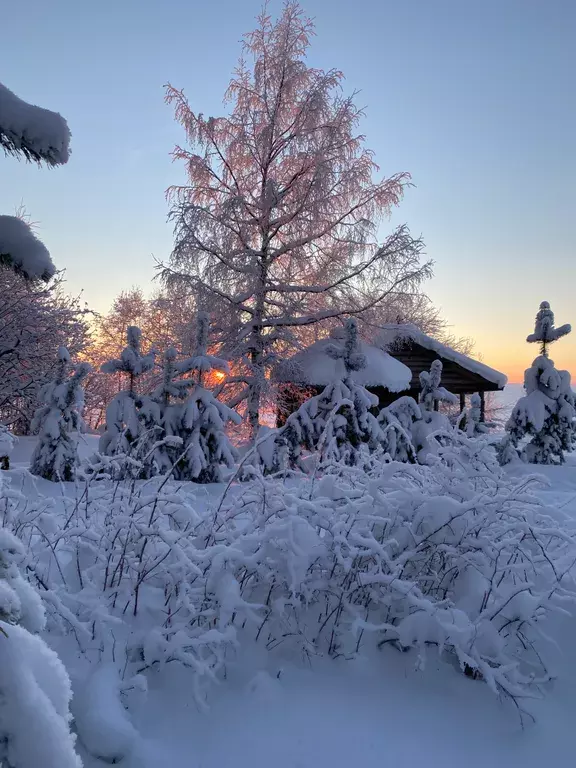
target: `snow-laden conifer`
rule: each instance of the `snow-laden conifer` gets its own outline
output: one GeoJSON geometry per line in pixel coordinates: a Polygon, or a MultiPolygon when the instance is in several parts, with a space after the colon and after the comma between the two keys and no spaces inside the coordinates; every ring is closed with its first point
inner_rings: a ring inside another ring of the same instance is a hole
{"type": "Polygon", "coordinates": [[[574,395],[571,389],[570,376],[567,371],[558,371],[550,358],[541,355],[534,360],[532,366],[525,371],[524,384],[526,395],[518,400],[506,425],[507,435],[498,448],[501,463],[507,463],[519,457],[526,462],[538,464],[563,464],[565,452],[571,450],[574,442],[576,413],[574,395]]]}
{"type": "Polygon", "coordinates": [[[457,403],[457,398],[441,385],[443,366],[441,360],[437,359],[432,362],[430,371],[422,371],[419,377],[421,388],[419,396],[419,402],[422,410],[429,412],[436,410],[437,404],[442,403],[453,404],[457,403]]]}
{"type": "Polygon", "coordinates": [[[122,352],[120,358],[108,361],[101,366],[102,373],[124,373],[128,387],[120,392],[112,399],[106,410],[106,426],[100,440],[99,451],[105,456],[125,455],[141,465],[136,469],[139,477],[149,477],[158,471],[154,463],[153,451],[154,445],[161,433],[160,418],[160,410],[157,403],[149,396],[140,394],[138,388],[139,377],[153,369],[155,362],[155,355],[153,351],[143,355],[141,349],[141,332],[138,327],[130,326],[127,330],[127,345],[122,352]]]}
{"type": "Polygon", "coordinates": [[[182,413],[183,401],[189,391],[195,384],[194,380],[189,378],[181,378],[183,365],[177,361],[178,353],[174,347],[169,347],[165,350],[162,360],[162,378],[161,382],[152,394],[151,401],[156,405],[155,414],[158,419],[159,434],[154,449],[154,462],[160,473],[172,471],[177,474],[175,466],[182,451],[182,413]]]}
{"type": "Polygon", "coordinates": [[[359,350],[358,329],[355,319],[351,318],[346,321],[341,333],[334,335],[334,342],[326,348],[327,354],[334,359],[342,360],[344,375],[326,386],[321,393],[308,399],[294,412],[289,416],[281,429],[266,435],[255,449],[266,472],[273,472],[300,465],[302,449],[320,453],[323,459],[341,461],[352,465],[358,463],[363,452],[374,450],[384,439],[381,427],[372,410],[378,403],[377,397],[355,381],[352,374],[366,366],[366,357],[359,350]]]}
{"type": "MultiPolygon", "coordinates": [[[[238,424],[241,420],[237,413],[216,398],[210,390],[204,386],[206,374],[214,370],[227,373],[229,369],[226,361],[208,354],[209,318],[206,312],[197,312],[197,333],[194,354],[189,358],[175,364],[176,371],[182,374],[192,372],[194,385],[185,401],[179,409],[179,435],[182,439],[182,447],[177,449],[180,455],[175,472],[176,477],[183,480],[191,480],[202,483],[217,482],[221,480],[223,466],[232,467],[236,454],[226,433],[227,422],[238,424]]],[[[189,385],[175,382],[176,387],[189,385]]]]}
{"type": "Polygon", "coordinates": [[[419,395],[419,405],[422,418],[414,422],[412,432],[413,443],[420,463],[426,463],[429,455],[436,452],[438,441],[434,439],[435,433],[449,434],[451,429],[448,417],[444,414],[437,412],[439,403],[455,405],[458,401],[457,397],[441,385],[443,367],[441,360],[437,359],[432,362],[430,371],[422,371],[419,376],[421,387],[419,395]]]}
{"type": "Polygon", "coordinates": [[[69,352],[65,347],[60,347],[58,353],[58,367],[55,379],[43,387],[40,394],[43,405],[36,411],[32,424],[32,430],[39,433],[38,441],[32,456],[30,468],[31,473],[52,481],[69,481],[73,479],[79,462],[76,437],[71,434],[84,431],[84,424],[81,414],[84,404],[84,395],[82,383],[91,370],[90,364],[84,363],[79,364],[72,375],[69,352]]]}
{"type": "Polygon", "coordinates": [[[548,345],[571,332],[570,324],[556,329],[554,325],[554,316],[547,301],[542,302],[536,320],[534,333],[527,337],[527,341],[541,344],[541,353],[525,372],[524,381],[525,395],[518,400],[506,425],[507,434],[498,447],[499,460],[503,465],[519,458],[527,462],[538,464],[560,464],[564,462],[564,453],[573,449],[576,433],[576,403],[569,372],[557,370],[548,355],[548,345]]]}

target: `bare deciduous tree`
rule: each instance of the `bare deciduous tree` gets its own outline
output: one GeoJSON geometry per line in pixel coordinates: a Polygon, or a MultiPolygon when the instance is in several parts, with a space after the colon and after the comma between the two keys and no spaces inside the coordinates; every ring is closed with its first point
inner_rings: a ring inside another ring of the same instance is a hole
{"type": "Polygon", "coordinates": [[[77,357],[85,348],[88,341],[87,312],[76,298],[66,295],[62,289],[62,278],[58,277],[47,285],[25,279],[8,267],[0,267],[0,418],[16,432],[26,434],[38,403],[37,399],[40,389],[54,375],[56,352],[60,346],[67,346],[72,357],[77,357]]]}
{"type": "Polygon", "coordinates": [[[261,401],[269,369],[282,345],[293,341],[295,331],[320,321],[368,311],[401,291],[413,291],[430,272],[430,264],[421,265],[422,241],[413,238],[405,226],[400,226],[380,243],[377,238],[377,224],[400,200],[410,177],[404,172],[374,182],[377,166],[357,127],[363,114],[352,96],[342,95],[342,72],[311,68],[304,62],[314,28],[295,0],[287,0],[280,19],[274,22],[264,8],[255,30],[244,37],[244,52],[225,96],[232,107],[227,117],[207,118],[191,109],[183,93],[168,85],[167,101],[175,106],[176,118],[185,129],[190,149],[177,147],[173,156],[187,164],[188,184],[170,189],[176,242],[169,265],[162,265],[165,283],[191,288],[202,308],[214,310],[231,321],[221,337],[234,357],[242,361],[239,377],[245,383],[248,417],[253,434],[258,427],[261,401]]]}

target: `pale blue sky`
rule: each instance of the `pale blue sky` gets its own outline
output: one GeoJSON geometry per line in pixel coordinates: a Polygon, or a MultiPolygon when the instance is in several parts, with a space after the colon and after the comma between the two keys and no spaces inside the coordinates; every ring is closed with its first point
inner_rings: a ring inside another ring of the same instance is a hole
{"type": "MultiPolygon", "coordinates": [[[[436,275],[428,289],[458,333],[476,337],[478,353],[516,378],[533,353],[523,343],[540,300],[550,300],[560,322],[576,321],[576,249],[573,231],[576,215],[576,0],[304,0],[305,9],[316,19],[317,31],[310,58],[313,65],[344,70],[348,90],[361,89],[359,101],[368,108],[363,130],[384,172],[410,171],[416,184],[394,218],[425,238],[428,255],[436,261],[436,275]]],[[[1,80],[23,98],[63,113],[73,133],[72,158],[66,167],[50,171],[3,159],[0,210],[7,213],[23,198],[58,266],[66,267],[70,290],[81,290],[90,304],[103,311],[117,292],[136,283],[148,289],[155,257],[167,258],[172,243],[163,190],[181,178],[181,170],[170,162],[169,151],[183,137],[162,97],[165,81],[185,89],[193,106],[204,113],[220,114],[222,96],[239,53],[241,33],[251,28],[260,3],[256,0],[197,1],[193,0],[102,0],[96,4],[69,0],[29,0],[24,11],[15,2],[2,9],[1,80]]],[[[557,347],[556,359],[576,375],[576,333],[557,347]]]]}

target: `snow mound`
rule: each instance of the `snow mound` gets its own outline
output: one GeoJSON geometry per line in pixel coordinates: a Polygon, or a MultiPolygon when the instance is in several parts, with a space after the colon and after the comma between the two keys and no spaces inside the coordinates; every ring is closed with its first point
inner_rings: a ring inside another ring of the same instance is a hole
{"type": "MultiPolygon", "coordinates": [[[[343,358],[334,359],[330,354],[334,339],[341,339],[343,331],[339,329],[331,334],[330,338],[320,340],[288,359],[278,364],[273,373],[274,380],[280,382],[291,382],[303,385],[324,386],[347,377],[343,358]]],[[[412,375],[408,367],[378,347],[359,341],[358,352],[366,358],[366,366],[350,373],[353,383],[366,387],[382,386],[394,393],[409,389],[412,375]]]]}
{"type": "Polygon", "coordinates": [[[137,739],[137,732],[133,726],[120,700],[120,681],[116,670],[112,664],[104,664],[97,667],[81,688],[75,692],[72,707],[79,737],[90,754],[107,762],[117,762],[130,755],[137,739]]]}
{"type": "Polygon", "coordinates": [[[35,235],[27,223],[16,216],[1,215],[0,220],[0,262],[12,265],[30,279],[40,278],[47,281],[54,275],[56,270],[47,248],[35,235]]]}
{"type": "Polygon", "coordinates": [[[25,102],[0,83],[0,144],[6,152],[14,154],[23,154],[28,160],[43,161],[52,166],[66,163],[69,158],[69,150],[70,132],[65,119],[59,114],[25,102]]]}
{"type": "Polygon", "coordinates": [[[22,627],[1,622],[0,646],[1,650],[0,675],[0,688],[2,695],[0,702],[0,759],[6,756],[10,764],[22,768],[81,768],[82,764],[74,749],[74,737],[70,734],[68,706],[71,694],[69,678],[63,665],[55,653],[38,637],[29,633],[22,627]]]}

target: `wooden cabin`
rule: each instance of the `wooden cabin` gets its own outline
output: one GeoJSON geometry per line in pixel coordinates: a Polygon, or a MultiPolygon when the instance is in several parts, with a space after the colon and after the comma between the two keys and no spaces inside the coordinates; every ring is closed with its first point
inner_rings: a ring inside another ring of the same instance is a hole
{"type": "MultiPolygon", "coordinates": [[[[410,368],[412,375],[409,391],[402,393],[417,399],[420,391],[420,372],[430,370],[432,362],[438,358],[443,364],[442,385],[450,392],[460,397],[461,411],[465,406],[467,395],[478,393],[481,399],[482,420],[484,416],[486,392],[503,390],[507,382],[507,377],[502,373],[482,363],[441,343],[410,325],[387,325],[382,328],[377,339],[377,345],[387,349],[390,355],[410,368]]],[[[396,398],[388,392],[386,405],[396,398]]]]}
{"type": "MultiPolygon", "coordinates": [[[[420,389],[419,374],[430,369],[431,363],[438,358],[443,364],[442,386],[460,398],[461,407],[464,408],[466,395],[480,393],[483,415],[486,392],[502,390],[508,381],[505,375],[475,360],[444,345],[410,325],[389,325],[381,328],[373,345],[361,340],[359,349],[367,358],[366,368],[352,373],[352,379],[378,396],[380,407],[385,407],[401,396],[410,396],[418,400],[420,389]]],[[[326,347],[342,334],[341,329],[336,329],[329,338],[322,339],[276,365],[272,377],[278,385],[278,425],[308,397],[318,393],[330,382],[342,377],[344,373],[342,361],[333,359],[326,352],[326,347]]]]}

